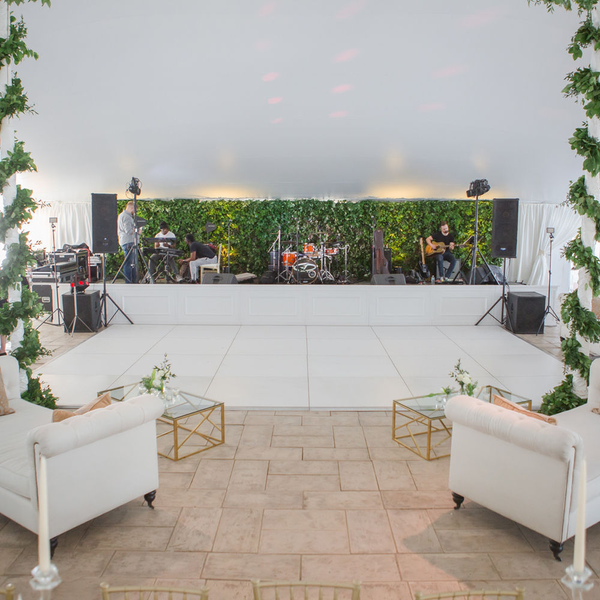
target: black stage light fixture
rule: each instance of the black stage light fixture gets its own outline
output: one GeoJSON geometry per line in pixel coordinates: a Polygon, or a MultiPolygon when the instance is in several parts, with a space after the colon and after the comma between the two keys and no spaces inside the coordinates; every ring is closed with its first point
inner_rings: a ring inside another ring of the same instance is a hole
{"type": "Polygon", "coordinates": [[[76,281],[72,282],[71,283],[72,292],[76,290],[76,293],[81,294],[85,293],[85,290],[89,287],[89,283],[86,280],[78,279],[76,281]]]}
{"type": "Polygon", "coordinates": [[[132,177],[131,181],[128,186],[128,192],[129,192],[135,196],[139,196],[141,193],[141,183],[139,179],[134,177],[132,177]]]}
{"type": "Polygon", "coordinates": [[[489,184],[487,179],[479,179],[481,180],[476,180],[471,183],[469,188],[466,192],[467,197],[477,197],[483,195],[488,192],[491,188],[489,184]]]}

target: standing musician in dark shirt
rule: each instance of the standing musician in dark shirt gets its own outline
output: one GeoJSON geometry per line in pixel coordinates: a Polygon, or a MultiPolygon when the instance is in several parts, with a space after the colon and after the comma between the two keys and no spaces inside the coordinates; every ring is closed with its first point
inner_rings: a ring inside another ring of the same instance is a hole
{"type": "Polygon", "coordinates": [[[445,220],[440,223],[440,230],[427,238],[427,244],[434,249],[441,247],[445,251],[434,254],[436,266],[436,282],[449,277],[453,271],[457,261],[451,251],[455,249],[455,237],[450,233],[448,224],[445,220]],[[443,262],[445,260],[450,264],[444,275],[443,262]]]}
{"type": "Polygon", "coordinates": [[[197,282],[200,266],[206,264],[216,264],[218,261],[214,251],[210,247],[195,240],[193,234],[187,234],[185,237],[185,241],[189,248],[190,252],[190,257],[187,259],[180,259],[178,264],[189,263],[191,281],[197,282]]]}

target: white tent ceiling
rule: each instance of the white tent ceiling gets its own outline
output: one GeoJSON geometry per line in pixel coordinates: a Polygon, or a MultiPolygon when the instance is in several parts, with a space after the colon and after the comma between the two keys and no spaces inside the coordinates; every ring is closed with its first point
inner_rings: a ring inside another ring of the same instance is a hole
{"type": "Polygon", "coordinates": [[[33,154],[40,172],[22,178],[42,201],[86,201],[92,192],[123,192],[132,175],[144,182],[142,197],[316,197],[464,198],[470,180],[487,177],[493,187],[489,197],[517,197],[530,202],[562,202],[570,180],[579,177],[582,163],[569,148],[567,139],[585,117],[580,106],[561,96],[564,75],[576,66],[565,49],[580,17],[558,10],[553,14],[524,0],[175,0],[104,0],[100,2],[54,0],[51,9],[34,4],[14,8],[25,13],[30,45],[41,55],[38,61],[27,60],[17,70],[39,115],[23,116],[17,124],[18,134],[33,154]]]}

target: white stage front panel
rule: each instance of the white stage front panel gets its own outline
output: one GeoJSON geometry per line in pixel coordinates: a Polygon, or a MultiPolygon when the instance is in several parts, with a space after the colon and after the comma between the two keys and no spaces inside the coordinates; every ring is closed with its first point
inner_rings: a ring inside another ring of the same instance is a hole
{"type": "MultiPolygon", "coordinates": [[[[137,285],[115,284],[106,288],[114,300],[136,324],[195,325],[201,324],[220,325],[344,325],[348,326],[409,325],[473,325],[501,296],[502,286],[466,286],[432,285],[397,286],[353,285],[314,286],[310,285],[193,285],[189,284],[157,285],[137,285]]],[[[512,291],[529,291],[547,295],[547,287],[512,285],[512,291]]],[[[113,323],[126,323],[125,317],[117,313],[113,323]]],[[[495,319],[487,317],[482,324],[496,325],[495,319]]],[[[492,311],[496,317],[500,318],[500,302],[492,311]]],[[[89,288],[102,291],[101,284],[94,284],[89,288]]],[[[558,310],[554,297],[551,305],[558,310]]],[[[556,296],[556,287],[551,294],[556,296]]]]}

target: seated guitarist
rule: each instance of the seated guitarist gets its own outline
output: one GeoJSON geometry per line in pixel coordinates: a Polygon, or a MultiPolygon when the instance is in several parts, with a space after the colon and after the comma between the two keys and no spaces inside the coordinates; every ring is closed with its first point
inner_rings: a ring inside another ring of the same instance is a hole
{"type": "Polygon", "coordinates": [[[438,282],[450,276],[454,269],[456,262],[456,258],[451,252],[455,246],[455,237],[450,233],[447,221],[442,221],[440,225],[440,230],[431,235],[426,240],[428,245],[434,249],[439,247],[440,251],[434,255],[436,263],[436,281],[438,282]],[[443,264],[444,259],[450,263],[444,275],[443,264]]]}

